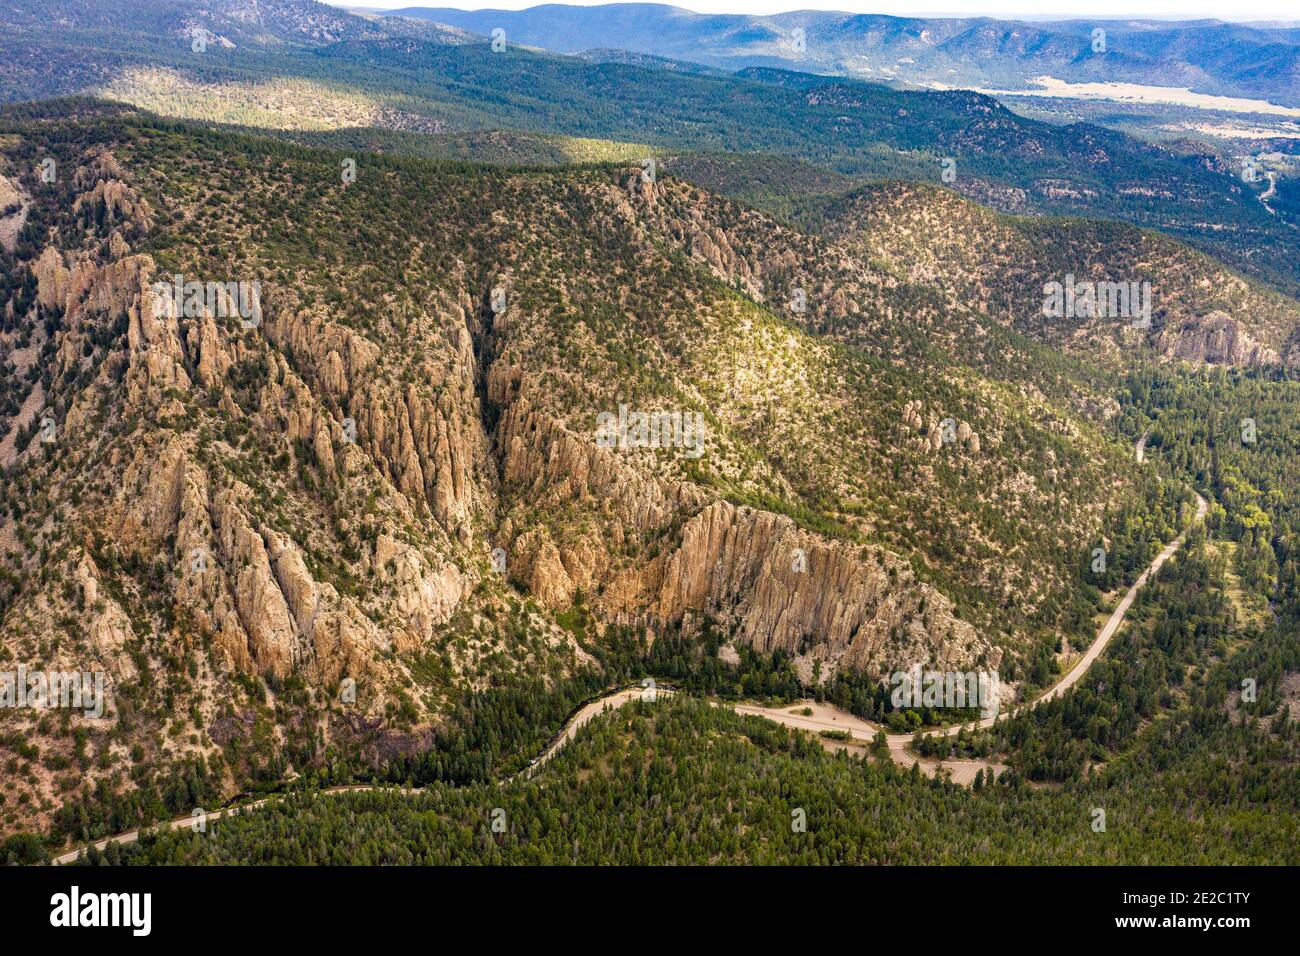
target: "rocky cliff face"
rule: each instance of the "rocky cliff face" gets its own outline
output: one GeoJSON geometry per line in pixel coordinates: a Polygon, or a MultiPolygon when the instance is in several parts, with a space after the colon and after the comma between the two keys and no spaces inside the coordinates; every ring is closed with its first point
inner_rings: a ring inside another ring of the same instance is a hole
{"type": "MultiPolygon", "coordinates": [[[[39,306],[62,315],[64,329],[56,334],[57,379],[89,368],[87,342],[115,322],[125,327],[122,339],[101,358],[91,388],[60,397],[65,409],[54,447],[86,449],[75,467],[104,477],[111,494],[81,516],[121,557],[165,568],[175,590],[175,605],[201,634],[211,636],[226,667],[279,680],[298,674],[319,687],[372,676],[371,711],[382,710],[389,686],[402,683],[402,670],[379,660],[388,654],[425,649],[480,578],[494,479],[477,391],[479,371],[468,326],[470,300],[439,303],[433,321],[438,330],[400,386],[375,341],[305,309],[268,309],[266,322],[252,333],[205,305],[191,316],[156,284],[164,278],[150,256],[132,254],[116,229],[107,248],[47,246],[31,265],[39,306]],[[210,441],[193,428],[195,414],[201,420],[268,437],[263,453],[287,446],[311,465],[312,481],[326,497],[308,505],[303,525],[268,506],[267,496],[284,495],[268,474],[254,470],[255,485],[238,478],[257,456],[240,455],[248,439],[210,441]],[[90,438],[101,402],[117,392],[115,419],[138,423],[107,446],[90,438]],[[317,569],[345,561],[347,578],[364,574],[372,584],[345,595],[317,569]]],[[[112,156],[98,155],[77,170],[72,216],[99,205],[108,221],[122,220],[140,237],[152,228],[147,203],[116,177],[122,170],[112,156]]],[[[70,462],[35,439],[19,450],[24,464],[58,476],[70,462]]]]}
{"type": "MultiPolygon", "coordinates": [[[[144,759],[163,767],[191,757],[220,761],[230,709],[252,687],[305,687],[307,704],[325,710],[305,741],[400,723],[428,744],[426,727],[442,718],[455,684],[425,688],[413,676],[414,662],[435,652],[457,613],[479,621],[473,643],[450,670],[453,680],[472,687],[503,637],[482,615],[503,616],[504,582],[486,576],[495,473],[481,416],[477,363],[467,322],[470,301],[435,302],[407,340],[417,358],[400,371],[378,342],[273,292],[261,323],[245,323],[223,287],[193,310],[169,294],[170,273],[132,249],[156,228],[150,208],[111,153],[95,151],[69,174],[67,216],[28,265],[34,288],[32,313],[23,317],[46,374],[23,384],[43,405],[39,413],[0,421],[0,436],[9,450],[4,490],[34,485],[44,490],[35,508],[0,514],[0,540],[10,545],[28,584],[1,604],[4,655],[34,668],[103,671],[109,699],[105,723],[85,723],[94,734],[126,720],[137,727],[179,712],[198,734],[160,735],[144,759]]],[[[42,801],[67,788],[43,771],[29,782],[42,801]]],[[[31,735],[39,714],[5,712],[2,718],[31,735]]],[[[551,623],[548,639],[560,658],[573,640],[551,623]]],[[[298,747],[277,729],[268,744],[298,747]]],[[[5,336],[0,345],[7,357],[19,339],[5,336]]]]}
{"type": "Polygon", "coordinates": [[[1281,361],[1278,352],[1254,341],[1231,316],[1218,310],[1208,314],[1162,330],[1157,339],[1157,346],[1163,354],[1184,361],[1200,364],[1246,366],[1277,364],[1281,361]]]}
{"type": "Polygon", "coordinates": [[[500,527],[513,562],[510,573],[540,601],[558,611],[569,607],[579,589],[591,596],[593,607],[608,621],[697,632],[706,616],[761,653],[780,649],[810,664],[820,661],[823,680],[842,668],[880,674],[919,660],[955,665],[999,659],[1002,653],[957,617],[945,596],[916,580],[907,564],[882,549],[853,549],[801,530],[789,518],[716,500],[698,485],[646,477],[623,455],[572,433],[533,409],[514,372],[496,367],[490,395],[507,406],[501,420],[505,483],[519,487],[530,507],[517,507],[500,527]],[[535,508],[580,516],[573,524],[536,526],[527,516],[535,508]],[[648,540],[661,540],[665,551],[647,560],[639,551],[648,540]]]}
{"type": "Polygon", "coordinates": [[[1000,661],[1001,653],[954,615],[950,602],[933,588],[916,581],[907,565],[888,552],[872,549],[864,554],[799,530],[790,519],[717,501],[692,518],[684,527],[681,543],[657,569],[657,612],[664,621],[678,622],[704,614],[733,623],[740,638],[760,652],[783,650],[790,656],[825,665],[820,672],[827,677],[840,668],[882,673],[921,659],[953,667],[1000,661]]]}
{"type": "MultiPolygon", "coordinates": [[[[478,479],[486,470],[487,448],[476,391],[476,367],[467,320],[467,304],[452,302],[438,318],[450,322],[449,343],[417,365],[411,381],[394,389],[374,342],[324,318],[292,312],[271,318],[265,331],[271,342],[294,355],[313,389],[327,402],[351,413],[356,441],[397,490],[430,512],[446,532],[468,544],[476,511],[485,506],[478,479]]],[[[299,421],[298,429],[311,426],[299,421]]]]}

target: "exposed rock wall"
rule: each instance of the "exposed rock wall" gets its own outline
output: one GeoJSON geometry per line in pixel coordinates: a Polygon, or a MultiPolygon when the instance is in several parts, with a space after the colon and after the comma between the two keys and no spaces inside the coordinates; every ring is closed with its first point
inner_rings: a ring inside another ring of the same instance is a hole
{"type": "Polygon", "coordinates": [[[1164,355],[1192,363],[1240,366],[1252,366],[1278,363],[1280,358],[1277,352],[1254,341],[1232,317],[1222,312],[1212,312],[1204,316],[1162,330],[1157,339],[1157,346],[1164,355]]]}
{"type": "Polygon", "coordinates": [[[698,486],[647,477],[620,453],[571,432],[534,409],[516,371],[493,368],[491,395],[507,403],[499,425],[507,487],[521,488],[530,504],[557,512],[576,512],[580,517],[555,529],[534,527],[514,513],[500,529],[512,562],[510,573],[542,603],[559,611],[567,608],[580,586],[603,617],[616,623],[697,628],[705,615],[732,629],[738,639],[763,652],[777,650],[824,662],[824,677],[841,667],[878,673],[917,661],[964,665],[1000,660],[1001,652],[956,615],[945,595],[915,580],[910,568],[895,556],[879,549],[859,549],[800,530],[790,518],[718,501],[698,486]],[[638,552],[637,544],[666,534],[670,548],[652,559],[638,552]]]}

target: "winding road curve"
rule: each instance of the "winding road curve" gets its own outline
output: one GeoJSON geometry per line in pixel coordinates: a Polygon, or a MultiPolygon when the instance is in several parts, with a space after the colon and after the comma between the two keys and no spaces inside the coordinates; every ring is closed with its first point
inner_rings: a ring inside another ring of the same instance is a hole
{"type": "MultiPolygon", "coordinates": [[[[1138,593],[1183,544],[1190,528],[1204,519],[1208,509],[1208,502],[1198,493],[1195,517],[1186,529],[1160,552],[1124,595],[1086,652],[1059,681],[1036,698],[1010,710],[1008,714],[1029,709],[1062,695],[1079,681],[1103,652],[1118,631],[1138,593]]],[[[750,705],[736,705],[737,712],[770,718],[789,726],[812,731],[831,730],[848,731],[854,740],[871,741],[880,730],[879,726],[835,708],[807,701],[790,705],[796,709],[812,708],[812,715],[793,713],[786,709],[767,708],[750,705]]],[[[983,718],[976,723],[954,725],[921,732],[922,737],[952,736],[964,729],[986,729],[993,726],[1003,715],[983,718]]],[[[896,754],[904,751],[916,734],[889,734],[886,738],[891,752],[896,754]]]]}
{"type": "MultiPolygon", "coordinates": [[[[1081,679],[1118,631],[1137,594],[1183,544],[1190,529],[1206,517],[1208,501],[1197,492],[1197,507],[1193,522],[1158,554],[1125,594],[1099,632],[1091,646],[1062,679],[1038,697],[1013,709],[1010,713],[1031,709],[1040,703],[1061,696],[1081,679]]],[[[740,704],[732,705],[737,713],[763,717],[795,729],[816,732],[826,730],[847,731],[853,740],[871,742],[882,728],[877,725],[830,706],[806,700],[782,709],[740,704]],[[812,714],[799,713],[807,708],[812,714]]],[[[581,707],[540,755],[526,768],[504,782],[529,778],[574,738],[580,729],[597,716],[642,697],[646,692],[640,687],[619,689],[581,707]]],[[[915,761],[906,751],[916,734],[891,734],[886,737],[891,757],[902,764],[915,761]]],[[[992,728],[1001,715],[981,719],[977,724],[954,725],[921,732],[924,737],[954,736],[964,728],[992,728]]],[[[205,814],[206,824],[265,804],[278,797],[270,796],[252,802],[205,814]]],[[[944,765],[967,773],[953,773],[954,782],[968,782],[983,761],[945,761],[944,765]]],[[[404,793],[418,793],[420,788],[396,788],[367,785],[347,785],[320,791],[325,794],[395,789],[404,793]]],[[[129,844],[139,839],[139,829],[94,842],[100,852],[111,842],[129,844]]],[[[74,863],[85,846],[53,858],[55,865],[74,863]]],[[[174,820],[164,826],[172,831],[194,826],[193,816],[174,820]]],[[[1134,451],[1141,462],[1145,433],[1134,451]]],[[[654,693],[667,697],[676,692],[667,688],[658,688],[654,693]]],[[[723,706],[722,702],[710,701],[716,706],[723,706]]]]}

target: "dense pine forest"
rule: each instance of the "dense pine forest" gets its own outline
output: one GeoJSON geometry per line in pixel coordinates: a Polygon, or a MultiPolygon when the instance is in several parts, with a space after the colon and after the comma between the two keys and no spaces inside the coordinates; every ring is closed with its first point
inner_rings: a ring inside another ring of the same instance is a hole
{"type": "Polygon", "coordinates": [[[970,788],[925,779],[914,770],[824,751],[816,740],[756,717],[742,717],[685,697],[638,704],[597,721],[534,781],[505,785],[438,786],[418,795],[393,793],[305,794],[209,824],[205,834],[182,830],[91,855],[90,864],[545,864],[786,863],[790,864],[1203,863],[1298,862],[1296,818],[1270,809],[1300,799],[1296,774],[1241,769],[1242,762],[1294,766],[1297,742],[1294,727],[1277,731],[1193,717],[1148,742],[1146,754],[1070,787],[1037,787],[1008,772],[998,783],[970,788]],[[1105,830],[1094,829],[1098,808],[1104,812],[1105,830]]]}

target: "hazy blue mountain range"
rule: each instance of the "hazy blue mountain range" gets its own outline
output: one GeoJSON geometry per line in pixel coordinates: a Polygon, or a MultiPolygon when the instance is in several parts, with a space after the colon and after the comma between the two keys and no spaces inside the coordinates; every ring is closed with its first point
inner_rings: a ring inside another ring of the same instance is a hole
{"type": "Polygon", "coordinates": [[[661,4],[615,4],[587,7],[550,4],[517,11],[410,7],[392,12],[408,18],[422,18],[486,35],[499,27],[511,41],[566,53],[612,47],[732,69],[750,66],[777,66],[929,85],[1019,87],[1044,74],[1071,81],[1109,81],[1188,87],[1199,92],[1266,99],[1288,105],[1300,104],[1300,29],[1226,23],[1219,21],[1080,20],[1032,23],[984,18],[908,18],[804,10],[771,16],[704,15],[661,4]],[[1096,29],[1105,30],[1105,51],[1093,52],[1096,29]],[[795,33],[804,30],[802,45],[795,33]]]}

